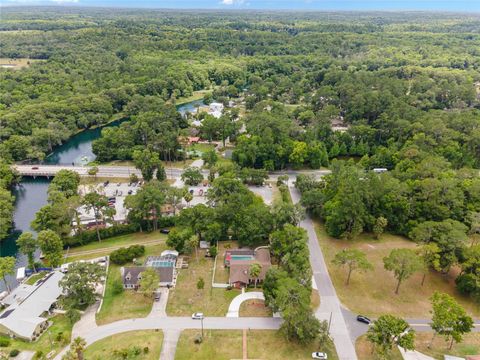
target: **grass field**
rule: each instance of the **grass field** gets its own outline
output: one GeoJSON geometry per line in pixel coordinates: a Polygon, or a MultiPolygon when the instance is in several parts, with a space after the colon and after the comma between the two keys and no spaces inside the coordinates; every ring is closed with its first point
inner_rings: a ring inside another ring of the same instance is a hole
{"type": "MultiPolygon", "coordinates": [[[[373,350],[372,344],[367,340],[365,334],[357,339],[355,346],[357,355],[359,360],[383,360],[383,358],[380,358],[373,350]]],[[[395,347],[389,355],[388,360],[404,360],[400,352],[396,347],[395,347]]]]}
{"type": "Polygon", "coordinates": [[[272,312],[270,308],[266,307],[264,301],[255,299],[253,300],[248,300],[243,302],[240,307],[239,316],[244,317],[272,317],[272,312]]]}
{"type": "MultiPolygon", "coordinates": [[[[138,318],[147,316],[150,312],[153,304],[153,299],[145,296],[141,293],[130,290],[125,290],[117,295],[113,290],[113,284],[116,282],[121,282],[120,266],[114,264],[110,264],[107,278],[105,294],[101,310],[96,315],[97,324],[101,325],[123,319],[132,318],[138,318]]],[[[167,247],[164,244],[147,247],[145,257],[151,255],[158,255],[167,247]]],[[[138,261],[143,261],[143,258],[139,258],[138,261]]]]}
{"type": "Polygon", "coordinates": [[[180,105],[194,101],[203,99],[208,92],[211,92],[211,90],[197,90],[199,91],[194,91],[192,95],[188,97],[181,97],[177,99],[175,103],[177,106],[180,105]]]}
{"type": "Polygon", "coordinates": [[[146,360],[157,360],[159,359],[162,346],[163,334],[161,331],[149,330],[143,331],[135,331],[118,334],[106,338],[89,345],[85,352],[85,358],[89,360],[115,360],[125,358],[125,359],[146,360]],[[115,355],[115,351],[122,351],[126,349],[131,349],[135,346],[141,350],[140,355],[123,357],[115,355]],[[148,348],[148,351],[143,350],[148,348]]]}
{"type": "MultiPolygon", "coordinates": [[[[242,359],[242,331],[236,330],[224,331],[212,330],[205,331],[205,335],[203,343],[198,345],[194,343],[194,338],[201,332],[197,330],[184,330],[178,342],[175,360],[182,360],[192,359],[199,360],[219,360],[242,359]]],[[[328,353],[328,358],[333,360],[338,359],[332,344],[323,349],[319,349],[315,343],[308,345],[301,345],[287,342],[277,331],[261,330],[252,330],[247,332],[247,354],[249,359],[275,360],[288,359],[304,360],[311,359],[311,353],[315,351],[324,351],[328,353]]]]}
{"type": "Polygon", "coordinates": [[[345,306],[353,311],[372,316],[377,316],[388,313],[406,317],[414,317],[429,318],[431,308],[430,297],[436,291],[447,293],[455,297],[470,314],[478,317],[480,313],[480,307],[469,298],[457,293],[454,282],[456,273],[453,269],[450,274],[444,275],[434,272],[428,272],[424,286],[421,287],[422,273],[416,273],[402,283],[399,295],[394,294],[396,281],[392,273],[385,270],[383,266],[383,258],[389,254],[393,248],[414,248],[417,244],[402,237],[389,234],[383,235],[381,240],[376,240],[369,234],[360,236],[355,240],[345,240],[333,239],[326,234],[323,227],[317,223],[316,227],[319,240],[327,265],[338,295],[345,306]],[[353,273],[349,286],[345,286],[346,274],[346,269],[334,266],[331,262],[335,254],[345,248],[356,248],[365,252],[369,261],[374,265],[374,270],[366,273],[353,273]]]}
{"type": "Polygon", "coordinates": [[[118,236],[106,239],[100,242],[96,241],[82,246],[72,248],[64,253],[69,255],[67,261],[93,258],[100,256],[107,255],[115,248],[122,247],[127,247],[133,244],[145,244],[146,247],[153,246],[148,244],[149,242],[155,244],[159,242],[162,243],[168,239],[166,235],[162,234],[158,232],[140,232],[118,236]]]}
{"type": "Polygon", "coordinates": [[[432,337],[432,333],[422,333],[416,333],[416,350],[425,354],[433,357],[436,359],[444,359],[444,354],[447,354],[455,356],[464,357],[468,355],[478,355],[480,352],[480,333],[473,333],[466,336],[465,337],[462,343],[454,344],[451,350],[448,348],[450,343],[445,341],[445,338],[437,335],[434,340],[431,349],[427,349],[432,337]]]}
{"type": "Polygon", "coordinates": [[[46,332],[44,332],[36,342],[28,342],[16,339],[10,339],[10,346],[1,349],[8,353],[13,349],[42,352],[44,356],[48,353],[52,351],[56,354],[65,346],[70,343],[72,325],[66,317],[62,315],[56,315],[50,319],[53,323],[46,332]]]}
{"type": "Polygon", "coordinates": [[[43,271],[38,273],[37,273],[30,276],[25,282],[28,285],[32,285],[36,282],[44,277],[47,273],[48,272],[43,271]]]}
{"type": "Polygon", "coordinates": [[[0,62],[1,68],[8,68],[16,70],[27,67],[29,67],[32,62],[39,61],[40,60],[34,60],[26,58],[19,58],[15,59],[7,58],[0,58],[0,62]],[[5,66],[2,65],[7,65],[5,66]]]}
{"type": "Polygon", "coordinates": [[[166,312],[170,316],[189,316],[195,312],[202,312],[207,316],[225,316],[231,301],[236,295],[240,294],[240,290],[229,290],[211,287],[211,281],[213,269],[213,259],[204,257],[204,252],[200,250],[198,262],[193,255],[188,262],[189,264],[189,269],[181,269],[177,281],[176,287],[170,291],[166,312]],[[205,284],[204,289],[197,289],[197,282],[201,276],[204,280],[205,284]]]}

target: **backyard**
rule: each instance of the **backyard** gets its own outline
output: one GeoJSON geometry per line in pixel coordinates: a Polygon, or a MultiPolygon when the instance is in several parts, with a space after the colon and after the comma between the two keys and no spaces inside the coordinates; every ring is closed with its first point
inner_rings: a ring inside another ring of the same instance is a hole
{"type": "MultiPolygon", "coordinates": [[[[198,261],[193,255],[188,262],[189,266],[188,269],[181,269],[177,281],[176,287],[170,290],[169,298],[166,311],[169,316],[189,316],[195,312],[202,312],[207,316],[223,316],[227,313],[228,307],[232,299],[241,292],[235,289],[229,290],[222,288],[212,288],[211,283],[214,260],[211,258],[204,258],[204,251],[199,251],[198,261]],[[197,289],[197,283],[201,277],[204,281],[204,289],[197,289]]],[[[219,254],[217,265],[221,258],[219,254]]]]}
{"type": "Polygon", "coordinates": [[[399,248],[414,248],[417,244],[402,237],[389,234],[384,234],[380,240],[376,240],[369,234],[361,235],[355,240],[342,240],[329,237],[321,224],[316,223],[316,229],[319,240],[327,265],[338,295],[345,306],[352,311],[372,316],[389,313],[405,317],[429,318],[431,307],[430,297],[436,291],[449,294],[455,297],[460,304],[472,315],[478,317],[480,313],[480,308],[470,298],[463,296],[457,292],[454,281],[457,273],[455,268],[446,276],[435,272],[429,272],[426,277],[425,284],[421,287],[422,272],[415,273],[401,284],[399,295],[394,294],[396,281],[392,273],[385,270],[383,264],[383,258],[389,254],[392,249],[399,248]],[[354,248],[359,249],[366,253],[368,260],[374,265],[374,270],[363,273],[356,272],[352,274],[350,285],[345,285],[346,275],[346,269],[332,265],[332,259],[337,252],[346,248],[354,248]]]}
{"type": "Polygon", "coordinates": [[[149,330],[144,331],[135,331],[118,334],[106,338],[89,345],[85,352],[85,358],[91,360],[109,360],[126,359],[147,360],[159,360],[163,339],[163,334],[161,331],[149,330]]]}
{"type": "MultiPolygon", "coordinates": [[[[199,360],[219,360],[242,359],[242,340],[243,338],[241,330],[211,330],[205,331],[204,341],[200,344],[194,344],[195,337],[199,334],[199,330],[184,330],[181,335],[177,347],[175,359],[180,360],[194,359],[199,360]]],[[[328,353],[329,360],[333,360],[338,359],[333,346],[331,343],[325,348],[321,349],[314,343],[307,345],[302,345],[286,341],[284,337],[277,331],[265,330],[251,330],[247,332],[247,354],[249,359],[277,360],[284,359],[294,359],[299,360],[306,359],[311,359],[311,353],[315,351],[323,351],[328,353]]]]}

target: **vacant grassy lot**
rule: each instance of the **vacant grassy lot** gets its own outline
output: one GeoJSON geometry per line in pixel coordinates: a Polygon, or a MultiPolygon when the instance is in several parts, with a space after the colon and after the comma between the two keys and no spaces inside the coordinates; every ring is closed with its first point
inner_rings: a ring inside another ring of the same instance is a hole
{"type": "Polygon", "coordinates": [[[416,333],[416,350],[425,354],[433,357],[436,359],[444,359],[444,354],[447,354],[462,357],[469,355],[476,355],[480,353],[480,333],[473,333],[466,336],[465,337],[462,343],[454,344],[451,350],[448,348],[450,343],[445,341],[445,338],[437,335],[434,340],[431,349],[427,349],[432,337],[432,333],[422,333],[416,333]]]}
{"type": "MultiPolygon", "coordinates": [[[[125,290],[119,293],[114,292],[114,285],[116,282],[121,283],[120,266],[110,263],[106,285],[106,289],[101,310],[96,315],[97,324],[101,325],[123,319],[145,317],[150,313],[154,299],[145,296],[141,293],[130,290],[125,290]]],[[[166,248],[164,244],[146,247],[145,257],[151,255],[158,255],[166,248]]],[[[143,261],[145,258],[139,258],[138,261],[143,261]]],[[[124,266],[132,265],[128,264],[124,266]]]]}
{"type": "Polygon", "coordinates": [[[167,314],[171,316],[188,316],[195,312],[203,312],[207,316],[223,316],[227,313],[228,307],[232,299],[241,292],[238,290],[230,290],[215,288],[211,288],[211,281],[214,259],[204,257],[204,251],[199,251],[199,257],[197,262],[194,255],[189,261],[189,269],[181,269],[177,281],[176,287],[170,291],[167,307],[167,314]],[[203,278],[205,283],[204,289],[197,289],[197,283],[200,278],[203,278]]]}
{"type": "Polygon", "coordinates": [[[162,331],[147,330],[143,331],[135,331],[118,334],[106,338],[89,345],[85,352],[85,358],[91,360],[115,360],[121,358],[114,355],[114,351],[123,351],[127,349],[131,349],[136,346],[142,351],[139,355],[130,357],[124,357],[124,358],[140,360],[158,360],[160,355],[163,339],[163,335],[162,331]],[[148,348],[148,351],[143,350],[148,348]]]}
{"type": "MultiPolygon", "coordinates": [[[[359,360],[381,360],[381,359],[373,350],[372,344],[367,340],[365,334],[357,339],[355,346],[357,355],[359,360]]],[[[388,360],[404,360],[400,352],[397,348],[394,348],[389,356],[388,360]]]]}
{"type": "Polygon", "coordinates": [[[266,307],[264,301],[254,299],[256,300],[248,300],[242,303],[240,307],[239,315],[245,317],[272,317],[272,312],[270,308],[266,307]]]}
{"type": "MultiPolygon", "coordinates": [[[[194,344],[194,337],[201,332],[198,330],[187,330],[182,332],[177,348],[175,359],[180,360],[194,359],[197,360],[219,360],[242,359],[242,331],[236,330],[227,331],[213,330],[205,331],[205,337],[203,343],[199,345],[194,344]]],[[[261,330],[253,330],[247,332],[247,350],[248,358],[253,359],[271,360],[290,359],[302,360],[311,359],[311,353],[314,351],[326,351],[330,359],[338,359],[334,350],[333,345],[330,344],[327,348],[321,349],[314,343],[310,345],[301,345],[287,342],[277,331],[261,330]]]]}
{"type": "Polygon", "coordinates": [[[430,272],[427,276],[424,286],[421,287],[422,273],[417,273],[402,283],[399,295],[394,294],[396,281],[392,273],[385,270],[383,266],[383,258],[389,254],[393,248],[414,248],[417,244],[402,237],[389,234],[385,234],[381,240],[376,240],[368,234],[360,236],[355,240],[345,240],[333,239],[326,234],[323,227],[317,223],[316,227],[319,240],[327,265],[338,295],[345,306],[353,311],[373,316],[389,313],[407,317],[430,317],[431,304],[429,299],[435,291],[447,293],[455,297],[469,313],[475,316],[480,316],[480,307],[469,298],[462,295],[456,291],[454,280],[456,275],[455,269],[445,276],[435,272],[430,272]],[[346,248],[356,248],[365,252],[369,261],[374,265],[374,270],[366,273],[353,273],[349,286],[345,286],[346,274],[346,269],[334,266],[331,262],[336,252],[346,248]]]}
{"type": "Polygon", "coordinates": [[[65,252],[68,256],[68,261],[82,259],[94,258],[108,254],[115,249],[121,247],[127,247],[134,244],[144,244],[146,247],[156,245],[167,240],[167,235],[162,234],[158,232],[140,232],[118,236],[106,239],[99,242],[98,241],[90,243],[86,245],[73,248],[65,252]]]}
{"type": "Polygon", "coordinates": [[[38,340],[34,342],[26,342],[26,341],[10,339],[10,346],[1,349],[8,353],[13,349],[33,351],[42,352],[44,356],[51,351],[52,351],[56,354],[65,346],[70,343],[72,325],[69,320],[63,315],[56,315],[49,320],[53,322],[46,333],[45,331],[38,340]]]}

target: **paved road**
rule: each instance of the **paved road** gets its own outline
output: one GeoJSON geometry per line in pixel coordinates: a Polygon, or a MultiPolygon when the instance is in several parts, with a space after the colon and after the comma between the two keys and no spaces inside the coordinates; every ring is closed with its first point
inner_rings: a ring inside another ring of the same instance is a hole
{"type": "MultiPolygon", "coordinates": [[[[56,165],[23,165],[17,164],[11,166],[22,175],[29,176],[53,176],[61,170],[69,170],[77,172],[81,176],[89,176],[88,171],[90,167],[86,166],[56,165]]],[[[98,170],[97,177],[114,178],[129,178],[131,174],[135,174],[141,179],[141,173],[135,167],[123,166],[98,166],[98,170]]],[[[276,180],[280,175],[287,175],[293,179],[299,174],[310,174],[318,178],[327,174],[330,173],[330,170],[307,170],[301,171],[288,170],[281,172],[270,172],[270,179],[276,180]]],[[[168,165],[165,169],[167,177],[174,179],[180,178],[180,177],[184,169],[173,168],[169,168],[168,165]]],[[[207,170],[201,170],[205,177],[209,175],[207,170]]]]}
{"type": "MultiPolygon", "coordinates": [[[[331,320],[330,329],[330,333],[333,339],[338,356],[341,360],[357,360],[354,344],[355,338],[351,337],[340,302],[330,277],[328,271],[318,240],[313,223],[308,215],[299,225],[307,231],[309,240],[308,243],[310,255],[310,260],[314,278],[318,288],[319,295],[321,300],[320,305],[315,314],[320,320],[331,320]]],[[[297,204],[300,200],[300,195],[297,189],[289,187],[293,202],[297,204]]]]}
{"type": "Polygon", "coordinates": [[[164,337],[160,356],[160,360],[174,360],[175,358],[176,347],[180,336],[181,332],[180,330],[166,330],[164,333],[164,337]]]}
{"type": "MultiPolygon", "coordinates": [[[[160,329],[164,331],[181,331],[185,329],[201,329],[201,321],[192,319],[189,317],[148,317],[144,318],[140,318],[123,320],[100,326],[82,326],[74,329],[74,337],[80,336],[85,339],[87,346],[106,337],[125,332],[141,330],[151,330],[160,329]]],[[[278,318],[245,317],[237,318],[215,317],[206,317],[203,322],[204,329],[227,330],[240,330],[244,329],[263,330],[276,330],[280,327],[282,320],[278,318]]],[[[68,346],[54,358],[60,360],[63,355],[68,350],[68,346]]]]}

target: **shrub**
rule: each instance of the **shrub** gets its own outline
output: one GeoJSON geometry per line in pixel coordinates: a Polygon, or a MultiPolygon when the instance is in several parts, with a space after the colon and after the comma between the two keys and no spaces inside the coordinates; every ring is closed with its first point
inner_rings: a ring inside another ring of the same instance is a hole
{"type": "Polygon", "coordinates": [[[9,356],[13,358],[17,356],[20,352],[18,349],[12,349],[9,354],[9,356]]]}
{"type": "Polygon", "coordinates": [[[80,320],[81,316],[79,311],[73,308],[69,308],[66,312],[65,315],[69,320],[72,325],[76,323],[76,322],[80,320]]]}
{"type": "Polygon", "coordinates": [[[209,249],[210,256],[215,257],[217,256],[218,252],[218,250],[216,246],[211,246],[209,249]]]}
{"type": "Polygon", "coordinates": [[[39,350],[37,351],[36,352],[34,356],[34,359],[39,359],[43,358],[44,354],[43,355],[43,351],[39,350]]]}
{"type": "Polygon", "coordinates": [[[204,289],[204,287],[205,283],[203,278],[201,277],[200,277],[197,282],[197,289],[202,290],[200,289],[204,289]]]}
{"type": "Polygon", "coordinates": [[[112,294],[114,295],[118,295],[122,293],[123,293],[124,289],[122,282],[120,280],[116,279],[112,284],[112,294]]]}
{"type": "Polygon", "coordinates": [[[10,343],[10,339],[2,337],[0,339],[0,347],[7,347],[9,346],[11,342],[10,343]]]}
{"type": "Polygon", "coordinates": [[[135,258],[145,255],[145,247],[142,245],[133,245],[127,248],[121,248],[112,252],[110,255],[110,260],[115,264],[119,265],[123,265],[131,261],[135,258]]]}
{"type": "Polygon", "coordinates": [[[143,348],[143,352],[144,354],[148,354],[149,352],[149,347],[147,346],[143,348]]]}

